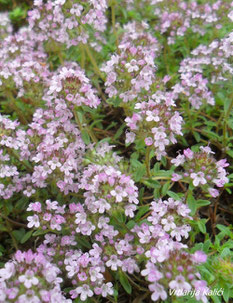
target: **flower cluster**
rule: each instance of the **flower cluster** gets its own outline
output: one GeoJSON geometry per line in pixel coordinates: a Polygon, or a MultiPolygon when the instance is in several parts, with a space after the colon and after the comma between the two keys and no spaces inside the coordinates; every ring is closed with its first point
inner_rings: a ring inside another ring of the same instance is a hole
{"type": "Polygon", "coordinates": [[[219,195],[219,191],[214,188],[216,186],[222,188],[228,181],[226,169],[224,168],[230,165],[226,162],[226,159],[222,159],[218,161],[211,155],[215,153],[208,146],[206,147],[201,146],[199,152],[194,152],[189,148],[184,150],[183,154],[179,154],[176,158],[170,161],[177,167],[183,168],[182,170],[178,170],[177,173],[173,173],[172,180],[177,181],[181,180],[182,181],[193,184],[194,187],[200,187],[204,192],[208,192],[211,196],[215,197],[219,195]]]}
{"type": "Polygon", "coordinates": [[[16,89],[17,91],[16,97],[23,97],[23,101],[35,106],[41,105],[41,99],[43,95],[43,90],[50,74],[49,68],[47,62],[47,56],[42,47],[42,46],[35,41],[35,34],[28,28],[22,28],[19,32],[6,36],[5,39],[0,42],[0,64],[1,68],[0,75],[0,90],[5,92],[6,95],[14,102],[14,95],[8,95],[12,93],[12,89],[16,89]]]}
{"type": "MultiPolygon", "coordinates": [[[[181,241],[182,237],[187,239],[191,230],[191,226],[184,224],[185,220],[192,219],[189,215],[190,209],[185,204],[180,201],[169,198],[168,200],[164,200],[160,199],[159,201],[152,201],[150,209],[152,214],[146,219],[153,224],[153,230],[157,229],[157,231],[168,233],[173,238],[177,241],[181,241]]],[[[142,243],[144,242],[141,238],[140,242],[142,243]]],[[[151,231],[153,235],[153,231],[151,230],[151,231]]]]}
{"type": "MultiPolygon", "coordinates": [[[[217,160],[209,146],[187,148],[174,159],[166,155],[199,138],[193,132],[200,123],[211,138],[213,121],[218,118],[219,145],[231,157],[228,147],[232,133],[232,103],[220,96],[229,94],[232,75],[233,36],[224,20],[233,18],[230,0],[197,1],[169,0],[111,0],[34,0],[27,19],[28,25],[17,30],[6,13],[0,13],[0,90],[1,112],[10,113],[10,117],[0,114],[0,199],[0,232],[3,237],[0,252],[8,261],[0,268],[0,303],[62,303],[98,301],[121,301],[121,292],[135,290],[142,300],[150,300],[145,285],[150,289],[152,301],[165,301],[170,296],[182,296],[184,292],[195,290],[196,299],[206,303],[207,282],[200,276],[208,256],[203,252],[187,246],[193,242],[188,240],[194,220],[190,215],[191,211],[185,203],[185,187],[181,182],[189,184],[189,193],[195,200],[197,194],[217,197],[228,180],[225,168],[229,165],[226,159],[217,160]],[[183,126],[187,116],[194,117],[194,126],[183,137],[183,126]],[[19,250],[26,241],[34,249],[23,252],[19,250]],[[184,191],[176,194],[177,186],[178,181],[184,191]],[[215,116],[211,122],[206,119],[213,111],[215,116]],[[215,105],[215,97],[220,106],[214,108],[207,105],[215,105]],[[127,127],[125,144],[123,141],[125,126],[127,127]],[[223,136],[221,128],[222,117],[224,125],[223,136]],[[9,257],[14,246],[16,253],[9,257]]],[[[217,229],[220,216],[216,214],[211,221],[217,229]]],[[[209,243],[203,248],[207,254],[214,246],[209,243]]],[[[195,224],[196,228],[203,232],[203,224],[195,224]]],[[[135,300],[125,294],[125,301],[135,300]]],[[[194,216],[197,221],[201,210],[194,216]]]]}
{"type": "Polygon", "coordinates": [[[124,49],[126,47],[135,46],[135,47],[139,46],[143,47],[143,52],[155,58],[155,57],[159,55],[159,52],[161,47],[157,39],[153,36],[151,32],[149,32],[149,25],[145,22],[138,22],[134,21],[124,25],[123,30],[124,32],[121,38],[119,47],[120,49],[124,49]]]}
{"type": "Polygon", "coordinates": [[[59,44],[65,44],[69,47],[81,43],[87,43],[89,36],[88,26],[91,26],[95,31],[97,37],[99,32],[103,32],[106,28],[107,19],[105,13],[107,8],[107,4],[105,0],[85,1],[71,1],[61,0],[53,1],[49,0],[44,4],[42,0],[34,1],[34,8],[28,14],[29,27],[37,34],[37,40],[42,41],[50,41],[56,50],[60,47],[59,44]]]}
{"type": "Polygon", "coordinates": [[[141,226],[136,225],[133,230],[137,235],[143,253],[147,259],[146,264],[146,268],[141,271],[141,276],[146,276],[148,281],[150,282],[149,288],[152,293],[152,300],[156,301],[160,298],[164,301],[168,296],[166,290],[167,288],[179,290],[191,290],[191,285],[198,288],[201,285],[206,285],[204,281],[199,280],[200,276],[195,265],[206,261],[207,256],[201,251],[191,255],[187,252],[185,250],[188,246],[181,243],[182,237],[187,239],[191,228],[188,224],[184,224],[185,220],[193,219],[189,216],[190,210],[185,204],[180,201],[170,198],[167,200],[152,201],[149,215],[147,219],[148,223],[142,223],[141,226]]]}
{"type": "Polygon", "coordinates": [[[231,45],[232,41],[233,33],[231,33],[220,40],[215,40],[208,45],[200,45],[191,52],[192,56],[184,59],[181,63],[179,71],[180,73],[181,82],[176,84],[173,88],[174,93],[179,95],[183,99],[187,99],[194,108],[198,109],[205,103],[212,105],[216,104],[215,103],[214,97],[210,87],[226,81],[232,78],[233,73],[233,69],[231,65],[230,58],[233,54],[233,49],[231,45]]]}
{"type": "Polygon", "coordinates": [[[36,251],[39,253],[44,255],[50,262],[52,262],[57,265],[62,272],[62,274],[64,273],[65,269],[64,260],[67,253],[74,251],[74,247],[78,244],[77,243],[75,239],[75,236],[71,235],[68,235],[60,236],[53,233],[49,233],[45,234],[43,243],[38,246],[36,251]]]}
{"type": "Polygon", "coordinates": [[[57,201],[45,200],[46,208],[43,205],[43,208],[40,202],[38,202],[30,203],[28,209],[27,207],[27,211],[33,211],[35,214],[32,216],[28,216],[27,219],[29,223],[28,222],[28,227],[31,228],[33,227],[38,228],[41,226],[44,231],[47,228],[53,230],[61,231],[62,227],[62,224],[66,223],[66,219],[64,217],[65,209],[64,211],[65,205],[63,207],[59,206],[57,201]]]}
{"type": "Polygon", "coordinates": [[[111,282],[104,283],[105,279],[104,275],[105,269],[104,263],[101,259],[101,255],[102,249],[98,245],[94,245],[92,249],[88,252],[84,253],[81,251],[76,251],[66,254],[64,261],[66,271],[69,278],[72,279],[73,288],[70,292],[72,300],[78,297],[84,302],[87,298],[87,297],[91,297],[95,294],[104,297],[108,295],[113,295],[113,286],[111,282]]]}
{"type": "Polygon", "coordinates": [[[134,212],[138,203],[138,190],[130,176],[125,175],[115,168],[110,166],[103,166],[91,164],[84,170],[80,188],[87,190],[84,194],[85,200],[85,204],[89,211],[93,213],[97,212],[101,214],[107,213],[111,214],[119,211],[124,212],[126,216],[132,217],[134,216],[134,212]]]}
{"type": "Polygon", "coordinates": [[[146,256],[153,254],[154,262],[161,262],[166,259],[166,258],[169,253],[169,251],[173,249],[175,244],[179,246],[178,242],[181,242],[182,238],[188,238],[191,228],[188,224],[184,224],[184,222],[191,219],[190,215],[189,217],[190,210],[187,206],[180,201],[170,198],[167,200],[160,200],[151,202],[150,212],[146,222],[145,222],[140,225],[134,225],[133,232],[137,234],[138,240],[142,249],[142,252],[147,251],[146,256]]]}
{"type": "Polygon", "coordinates": [[[141,273],[142,275],[147,277],[147,279],[150,283],[149,288],[152,293],[151,300],[156,301],[160,299],[166,300],[168,296],[166,289],[169,288],[176,291],[174,293],[177,297],[182,296],[184,291],[191,291],[192,287],[196,290],[196,299],[207,303],[207,299],[203,290],[208,290],[206,281],[200,279],[200,275],[197,270],[196,266],[206,261],[207,257],[202,251],[197,251],[193,254],[190,254],[184,251],[185,246],[174,242],[173,245],[166,246],[166,252],[163,248],[164,257],[160,259],[154,256],[154,250],[153,248],[145,254],[149,259],[146,264],[146,268],[141,273]]]}
{"type": "Polygon", "coordinates": [[[62,293],[60,287],[62,280],[58,275],[60,272],[59,268],[54,264],[50,263],[41,253],[34,253],[30,250],[25,252],[18,250],[11,261],[9,261],[5,264],[4,268],[0,269],[0,303],[11,302],[19,303],[32,302],[36,303],[45,302],[49,302],[54,303],[58,302],[63,303],[71,303],[71,300],[65,298],[62,293]]]}
{"type": "Polygon", "coordinates": [[[30,141],[28,158],[34,165],[32,176],[32,183],[40,188],[46,187],[47,182],[55,182],[59,189],[66,194],[70,191],[78,191],[78,179],[80,174],[82,159],[84,154],[85,146],[82,140],[80,132],[75,123],[71,120],[73,116],[72,112],[67,107],[66,102],[57,98],[54,102],[54,106],[44,110],[40,109],[36,110],[33,116],[33,120],[27,131],[27,137],[30,141]]]}
{"type": "Polygon", "coordinates": [[[143,139],[146,146],[152,146],[155,151],[157,159],[160,160],[162,156],[166,155],[165,147],[169,145],[177,142],[175,136],[178,135],[182,135],[181,129],[183,120],[178,111],[174,111],[175,104],[172,93],[168,92],[163,92],[158,90],[158,91],[150,96],[148,102],[144,101],[136,104],[135,107],[135,111],[131,117],[127,117],[125,120],[128,126],[132,132],[131,135],[131,138],[127,137],[127,143],[133,142],[135,137],[132,134],[137,134],[138,138],[143,139]]]}
{"type": "MultiPolygon", "coordinates": [[[[67,64],[67,66],[63,66],[56,71],[52,76],[48,83],[48,87],[49,87],[48,91],[46,95],[50,96],[54,99],[58,99],[63,100],[69,104],[72,104],[78,106],[84,105],[95,108],[99,105],[100,101],[96,95],[96,91],[92,87],[89,79],[85,76],[84,72],[77,64],[76,63],[67,64]]],[[[52,98],[46,97],[50,100],[52,98]]]]}
{"type": "Polygon", "coordinates": [[[226,12],[229,13],[231,8],[231,4],[230,1],[223,1],[219,0],[212,3],[211,2],[205,3],[200,3],[200,4],[196,1],[185,2],[180,0],[176,1],[163,0],[159,1],[150,1],[155,2],[154,11],[157,21],[155,28],[155,30],[159,32],[164,35],[165,33],[168,37],[167,40],[169,44],[174,44],[177,37],[182,37],[191,33],[198,34],[202,36],[206,34],[210,25],[217,30],[221,29],[223,20],[227,18],[226,12]]]}
{"type": "Polygon", "coordinates": [[[1,39],[6,38],[4,37],[12,33],[13,29],[13,27],[11,23],[7,12],[1,12],[0,15],[0,37],[1,39]]]}
{"type": "Polygon", "coordinates": [[[152,37],[149,33],[141,31],[147,27],[143,24],[130,23],[125,28],[125,32],[118,47],[118,52],[111,57],[109,61],[105,62],[101,70],[105,72],[107,76],[105,83],[106,92],[110,98],[114,97],[114,98],[118,97],[122,101],[126,103],[135,99],[143,92],[149,90],[155,77],[156,67],[154,63],[154,59],[159,48],[158,45],[157,40],[152,37]]]}
{"type": "Polygon", "coordinates": [[[23,158],[18,155],[19,150],[23,154],[27,149],[26,132],[19,128],[19,122],[10,120],[8,117],[0,115],[0,129],[1,133],[0,142],[1,149],[0,150],[0,196],[4,199],[8,199],[12,197],[14,193],[24,190],[26,194],[27,187],[30,183],[31,179],[29,173],[22,172],[19,167],[22,163],[23,158]],[[12,165],[12,160],[16,154],[17,156],[16,161],[14,161],[14,165],[12,165]]]}

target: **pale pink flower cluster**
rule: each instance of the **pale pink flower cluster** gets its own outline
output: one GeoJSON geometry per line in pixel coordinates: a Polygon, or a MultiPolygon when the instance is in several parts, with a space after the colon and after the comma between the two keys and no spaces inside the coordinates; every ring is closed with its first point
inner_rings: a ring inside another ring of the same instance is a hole
{"type": "Polygon", "coordinates": [[[36,105],[40,104],[43,94],[43,90],[50,74],[49,67],[46,61],[47,60],[47,56],[41,44],[36,42],[35,37],[35,33],[28,28],[25,27],[20,29],[17,33],[6,36],[0,43],[0,64],[1,68],[0,73],[0,90],[7,91],[12,90],[13,87],[17,92],[16,96],[19,97],[29,98],[31,104],[36,105]]]}
{"type": "Polygon", "coordinates": [[[111,166],[90,164],[84,171],[80,187],[81,188],[87,190],[84,194],[85,200],[85,205],[90,212],[103,214],[105,213],[112,214],[119,211],[124,212],[126,216],[133,217],[138,203],[138,189],[135,184],[131,177],[124,174],[118,169],[111,166]]]}
{"type": "Polygon", "coordinates": [[[40,41],[49,41],[53,43],[55,42],[59,44],[65,44],[69,47],[81,43],[87,43],[89,36],[88,26],[91,26],[98,35],[98,32],[102,33],[106,28],[107,19],[105,13],[107,9],[107,3],[105,0],[83,1],[69,1],[53,1],[49,0],[44,4],[42,0],[34,1],[34,7],[28,14],[28,18],[30,29],[32,29],[37,35],[36,39],[40,41]]]}
{"type": "Polygon", "coordinates": [[[154,29],[162,34],[168,34],[168,44],[174,44],[178,37],[182,37],[187,35],[191,33],[200,35],[202,36],[209,32],[208,31],[209,26],[213,27],[217,30],[221,29],[223,23],[226,18],[226,12],[230,12],[231,8],[230,1],[223,1],[219,0],[212,3],[209,2],[205,3],[199,3],[196,1],[186,2],[179,0],[174,2],[168,0],[164,0],[160,1],[156,1],[154,8],[155,8],[154,13],[158,20],[154,29]]]}
{"type": "Polygon", "coordinates": [[[206,147],[201,146],[198,152],[194,152],[189,148],[184,150],[182,155],[181,153],[175,158],[170,161],[177,167],[180,167],[173,173],[172,180],[175,181],[183,181],[188,183],[192,183],[194,187],[199,187],[205,192],[209,193],[213,197],[219,196],[219,191],[215,187],[216,185],[219,189],[224,186],[224,184],[228,182],[227,173],[225,169],[229,165],[226,161],[226,159],[222,159],[218,161],[211,155],[215,153],[208,146],[206,147]]]}
{"type": "Polygon", "coordinates": [[[101,69],[106,73],[106,80],[105,82],[106,92],[110,98],[114,98],[118,97],[124,103],[135,100],[141,93],[149,91],[150,88],[155,78],[156,67],[154,63],[154,59],[158,52],[159,46],[157,41],[150,33],[146,32],[147,25],[145,24],[130,23],[125,26],[125,32],[118,47],[118,52],[111,56],[110,60],[104,63],[101,69]]]}
{"type": "Polygon", "coordinates": [[[100,101],[96,94],[96,91],[92,87],[89,79],[85,75],[84,71],[76,64],[73,62],[61,67],[55,72],[53,74],[51,78],[48,82],[48,90],[44,98],[50,101],[54,99],[63,99],[66,103],[71,104],[78,106],[84,105],[96,108],[100,103],[100,101]]]}
{"type": "Polygon", "coordinates": [[[0,38],[2,39],[6,36],[12,33],[13,29],[13,27],[10,20],[8,13],[9,12],[1,12],[0,15],[0,38]]]}
{"type": "Polygon", "coordinates": [[[215,100],[213,94],[210,88],[213,85],[219,85],[219,82],[227,84],[227,80],[232,79],[233,69],[230,59],[233,55],[233,46],[232,48],[233,33],[231,33],[220,40],[214,40],[208,45],[200,45],[191,52],[191,56],[185,59],[181,62],[179,71],[181,82],[176,84],[173,88],[174,93],[184,100],[188,100],[195,109],[199,109],[204,104],[215,105],[215,100]]]}
{"type": "Polygon", "coordinates": [[[66,299],[62,293],[60,286],[63,280],[58,276],[60,273],[60,269],[55,264],[51,263],[40,253],[34,253],[30,250],[22,253],[19,249],[13,257],[13,259],[7,262],[4,267],[0,271],[0,302],[3,303],[9,302],[20,303],[30,302],[37,303],[45,302],[58,303],[71,303],[71,299],[66,299]]]}
{"type": "Polygon", "coordinates": [[[133,142],[135,138],[142,139],[144,140],[146,146],[151,146],[155,151],[156,156],[159,161],[162,156],[166,155],[166,148],[168,145],[176,143],[177,141],[175,137],[177,135],[182,135],[182,127],[183,119],[177,110],[175,112],[175,104],[172,93],[158,90],[157,92],[148,97],[148,101],[144,101],[136,104],[135,106],[135,110],[131,117],[127,117],[125,120],[127,125],[131,130],[131,134],[134,133],[137,135],[132,138],[127,138],[127,142],[133,142]]]}
{"type": "Polygon", "coordinates": [[[148,258],[148,262],[146,263],[146,267],[141,273],[142,275],[147,277],[147,279],[150,283],[149,288],[152,293],[151,297],[152,301],[158,301],[159,299],[166,300],[168,296],[166,289],[175,290],[178,297],[181,296],[184,291],[190,291],[194,288],[196,290],[195,294],[197,300],[201,300],[204,303],[208,302],[204,293],[200,296],[200,289],[208,291],[208,289],[206,281],[200,279],[200,275],[196,268],[197,265],[206,261],[207,257],[202,251],[197,251],[193,254],[187,253],[184,249],[185,245],[174,243],[166,246],[166,251],[163,247],[164,257],[159,260],[153,247],[146,254],[148,258]]]}

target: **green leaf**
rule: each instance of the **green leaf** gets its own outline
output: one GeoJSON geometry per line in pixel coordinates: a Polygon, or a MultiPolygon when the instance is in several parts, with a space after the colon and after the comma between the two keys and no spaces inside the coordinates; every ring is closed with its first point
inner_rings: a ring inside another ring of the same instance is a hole
{"type": "Polygon", "coordinates": [[[229,156],[233,158],[233,150],[228,150],[227,153],[229,156]]]}
{"type": "Polygon", "coordinates": [[[211,241],[209,240],[208,240],[204,242],[203,248],[204,252],[208,253],[206,252],[208,252],[211,245],[211,241]]]}
{"type": "Polygon", "coordinates": [[[232,98],[224,98],[224,113],[226,114],[227,113],[230,106],[232,100],[230,99],[232,98]]]}
{"type": "Polygon", "coordinates": [[[23,18],[25,18],[26,14],[26,10],[23,9],[19,7],[16,7],[14,10],[9,13],[10,19],[13,21],[17,21],[23,18]]]}
{"type": "Polygon", "coordinates": [[[145,190],[145,188],[143,187],[141,187],[139,191],[139,200],[141,204],[144,194],[145,190]]]}
{"type": "Polygon", "coordinates": [[[216,295],[210,297],[213,299],[214,303],[221,303],[220,297],[216,295]]]}
{"type": "Polygon", "coordinates": [[[79,244],[84,247],[90,249],[91,248],[91,244],[85,239],[82,237],[78,237],[77,241],[78,243],[79,244]]]}
{"type": "Polygon", "coordinates": [[[1,224],[0,225],[0,231],[7,231],[7,229],[5,225],[1,224]]]}
{"type": "Polygon", "coordinates": [[[190,215],[193,216],[196,212],[197,208],[196,205],[196,201],[192,194],[193,193],[189,193],[187,197],[187,202],[189,207],[191,211],[190,215]]]}
{"type": "Polygon", "coordinates": [[[201,219],[197,221],[197,224],[200,231],[204,234],[206,233],[206,224],[205,226],[206,220],[205,219],[201,219]]]}
{"type": "Polygon", "coordinates": [[[150,179],[142,182],[147,186],[147,187],[157,189],[161,187],[161,186],[159,182],[155,180],[150,179]]]}
{"type": "Polygon", "coordinates": [[[133,168],[137,168],[141,166],[142,165],[141,162],[136,159],[131,157],[130,162],[133,168]]]}
{"type": "Polygon", "coordinates": [[[136,215],[134,219],[137,221],[138,220],[145,214],[149,211],[149,206],[147,205],[142,205],[144,206],[140,206],[136,215]]]}
{"type": "Polygon", "coordinates": [[[20,242],[23,237],[24,237],[25,233],[25,229],[23,228],[22,228],[18,230],[14,230],[12,233],[14,237],[15,237],[18,242],[20,242]]]}
{"type": "Polygon", "coordinates": [[[30,239],[31,236],[33,232],[33,230],[31,230],[27,232],[22,238],[20,242],[22,244],[23,244],[29,239],[30,239]]]}
{"type": "Polygon", "coordinates": [[[120,128],[119,128],[114,136],[114,138],[115,140],[119,138],[123,132],[124,128],[125,128],[125,124],[122,124],[120,128]]]}
{"type": "Polygon", "coordinates": [[[180,200],[182,198],[181,195],[178,194],[172,191],[168,190],[167,193],[169,196],[175,200],[180,200]]]}
{"type": "Polygon", "coordinates": [[[194,137],[197,142],[201,142],[200,141],[201,138],[199,133],[194,131],[193,133],[194,137]]]}
{"type": "Polygon", "coordinates": [[[12,212],[13,208],[12,201],[10,201],[8,200],[6,204],[5,202],[5,204],[7,211],[6,215],[8,215],[12,212]]]}
{"type": "Polygon", "coordinates": [[[20,210],[24,209],[27,204],[29,199],[26,197],[21,197],[23,198],[19,199],[15,205],[15,209],[20,210]]]}
{"type": "Polygon", "coordinates": [[[129,229],[131,230],[135,225],[136,224],[135,221],[131,220],[126,224],[129,229]]]}
{"type": "Polygon", "coordinates": [[[132,288],[125,273],[121,272],[119,274],[119,278],[120,282],[124,289],[128,294],[131,294],[132,292],[132,288]]]}
{"type": "Polygon", "coordinates": [[[227,256],[231,256],[231,250],[227,247],[225,247],[221,253],[220,256],[223,258],[227,256]]]}
{"type": "Polygon", "coordinates": [[[223,235],[228,235],[229,237],[233,237],[233,232],[227,227],[223,225],[219,224],[217,224],[216,227],[221,231],[225,234],[223,235]]]}
{"type": "Polygon", "coordinates": [[[145,174],[146,173],[146,169],[145,165],[141,165],[137,170],[135,174],[134,175],[134,180],[137,182],[139,182],[145,174]]]}
{"type": "Polygon", "coordinates": [[[171,184],[170,182],[166,182],[163,186],[162,189],[162,193],[161,191],[163,197],[164,196],[166,195],[169,188],[171,184]]]}
{"type": "Polygon", "coordinates": [[[33,236],[43,235],[46,234],[46,231],[40,230],[36,230],[33,234],[33,236]]]}
{"type": "Polygon", "coordinates": [[[88,133],[87,130],[82,130],[81,135],[81,136],[83,140],[86,145],[89,145],[91,141],[88,133]]]}
{"type": "Polygon", "coordinates": [[[196,200],[196,204],[197,208],[204,206],[210,205],[212,203],[210,201],[206,200],[198,199],[200,200],[196,200]]]}
{"type": "Polygon", "coordinates": [[[208,138],[209,137],[211,139],[215,139],[219,141],[220,141],[220,136],[219,136],[215,133],[211,131],[207,130],[205,130],[204,133],[205,136],[206,134],[208,138]]]}
{"type": "Polygon", "coordinates": [[[155,176],[155,178],[157,177],[161,177],[161,179],[166,178],[164,177],[169,178],[173,177],[172,176],[172,172],[173,173],[170,169],[169,171],[163,170],[159,170],[155,172],[153,172],[152,180],[155,176]]]}
{"type": "Polygon", "coordinates": [[[227,301],[228,303],[230,293],[230,289],[227,287],[225,287],[223,293],[223,297],[226,303],[227,301]]]}

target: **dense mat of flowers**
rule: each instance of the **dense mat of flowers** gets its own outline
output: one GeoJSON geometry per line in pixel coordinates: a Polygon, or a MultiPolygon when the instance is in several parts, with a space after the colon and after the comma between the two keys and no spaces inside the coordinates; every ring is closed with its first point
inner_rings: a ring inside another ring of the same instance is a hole
{"type": "Polygon", "coordinates": [[[166,301],[169,297],[182,303],[183,292],[193,291],[196,302],[209,302],[208,294],[212,287],[199,267],[209,261],[206,253],[194,245],[196,222],[200,219],[194,197],[206,205],[213,202],[217,208],[217,199],[229,182],[228,143],[227,127],[231,127],[232,120],[226,121],[231,115],[232,104],[224,106],[225,115],[222,132],[224,153],[219,157],[208,139],[199,140],[191,149],[190,129],[198,136],[199,116],[203,113],[210,118],[216,103],[220,106],[218,90],[227,91],[232,80],[233,33],[226,30],[225,35],[219,36],[223,25],[232,21],[232,3],[228,1],[150,1],[61,0],[51,1],[35,0],[32,9],[28,12],[27,25],[16,31],[11,24],[7,13],[0,13],[0,90],[3,110],[0,119],[0,218],[8,223],[2,233],[9,233],[8,244],[12,242],[14,247],[0,267],[0,303],[13,302],[17,303],[110,302],[137,302],[129,299],[133,287],[141,296],[138,300],[166,301]],[[188,55],[181,59],[174,74],[161,67],[160,61],[166,62],[167,49],[187,44],[187,38],[194,41],[188,55]],[[10,224],[18,221],[24,232],[18,243],[10,224]],[[214,33],[205,44],[197,44],[195,40],[210,34],[214,33]],[[191,126],[195,114],[198,124],[191,126]]]}

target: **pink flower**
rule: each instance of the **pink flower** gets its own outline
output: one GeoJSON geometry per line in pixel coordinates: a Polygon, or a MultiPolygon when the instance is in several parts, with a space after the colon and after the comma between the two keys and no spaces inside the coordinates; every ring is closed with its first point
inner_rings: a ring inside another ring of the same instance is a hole
{"type": "Polygon", "coordinates": [[[28,215],[27,220],[30,222],[26,225],[30,228],[32,228],[34,225],[37,229],[40,225],[40,221],[38,216],[36,215],[32,215],[34,216],[29,216],[28,215]]]}
{"type": "Polygon", "coordinates": [[[185,160],[185,159],[184,155],[180,155],[180,153],[176,158],[171,160],[171,164],[172,163],[176,166],[178,166],[184,164],[185,160]]]}
{"type": "Polygon", "coordinates": [[[18,278],[21,283],[25,283],[24,284],[26,288],[31,288],[33,284],[34,285],[36,285],[40,282],[39,281],[34,275],[34,272],[31,270],[27,270],[24,275],[19,276],[19,278],[18,278]]]}
{"type": "Polygon", "coordinates": [[[191,289],[191,285],[187,282],[186,282],[184,277],[181,275],[177,275],[175,279],[170,282],[169,283],[169,287],[172,289],[178,290],[177,295],[179,295],[179,290],[183,290],[190,291],[191,289]]]}
{"type": "Polygon", "coordinates": [[[193,184],[194,186],[198,186],[199,184],[199,183],[203,185],[207,183],[206,179],[203,177],[205,176],[203,172],[199,172],[197,173],[193,173],[189,176],[193,179],[193,184]]]}
{"type": "Polygon", "coordinates": [[[147,146],[151,146],[153,143],[153,139],[151,137],[147,137],[146,139],[145,137],[145,143],[147,146]]]}
{"type": "Polygon", "coordinates": [[[205,263],[207,259],[207,255],[202,251],[196,251],[192,256],[192,260],[197,263],[205,263]]]}
{"type": "Polygon", "coordinates": [[[149,287],[150,291],[152,291],[153,292],[151,298],[154,301],[156,301],[161,298],[161,300],[166,300],[167,296],[167,294],[164,288],[161,284],[157,283],[152,283],[154,284],[150,284],[149,287]]]}
{"type": "Polygon", "coordinates": [[[122,263],[122,261],[118,259],[119,258],[115,255],[112,255],[108,261],[106,262],[106,266],[110,267],[112,269],[110,270],[116,271],[118,267],[121,267],[122,263]]]}
{"type": "Polygon", "coordinates": [[[219,195],[219,191],[218,190],[213,188],[209,188],[208,190],[211,196],[215,198],[216,197],[219,195]]]}
{"type": "Polygon", "coordinates": [[[183,178],[182,177],[182,176],[178,174],[174,173],[173,172],[171,180],[174,181],[178,181],[183,178]]]}
{"type": "Polygon", "coordinates": [[[186,157],[191,160],[193,159],[194,154],[190,148],[186,149],[183,151],[183,152],[185,156],[186,157]]]}
{"type": "Polygon", "coordinates": [[[106,283],[101,286],[101,292],[102,290],[101,294],[103,297],[107,297],[107,295],[113,295],[114,291],[113,290],[113,284],[110,282],[106,283]]]}
{"type": "MultiPolygon", "coordinates": [[[[80,298],[83,302],[84,301],[88,298],[86,297],[92,297],[94,294],[92,290],[90,289],[89,285],[85,284],[83,284],[83,285],[76,288],[73,292],[78,293],[76,294],[80,294],[80,298]]],[[[71,298],[75,298],[73,295],[71,298]]]]}
{"type": "Polygon", "coordinates": [[[136,135],[132,132],[126,132],[126,138],[125,143],[128,144],[133,143],[135,139],[136,135]]]}

